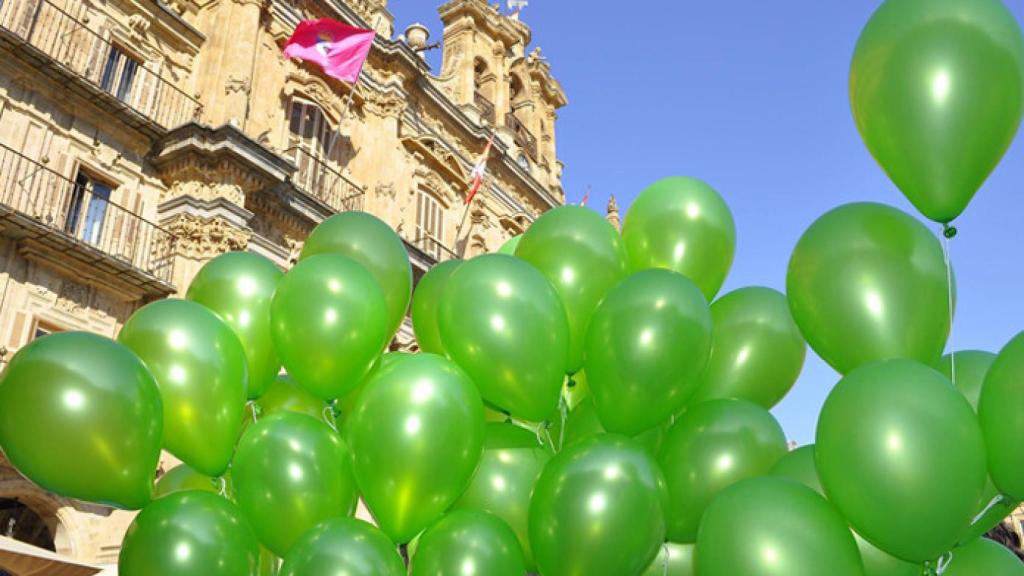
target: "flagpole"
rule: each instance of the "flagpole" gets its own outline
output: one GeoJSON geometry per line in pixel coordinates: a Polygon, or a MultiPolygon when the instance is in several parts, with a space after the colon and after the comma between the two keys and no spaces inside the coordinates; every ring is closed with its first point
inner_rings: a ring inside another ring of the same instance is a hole
{"type": "MultiPolygon", "coordinates": [[[[462,234],[472,203],[474,196],[472,193],[467,199],[465,208],[459,224],[457,228],[455,241],[457,247],[462,234]]],[[[481,160],[485,167],[490,155],[490,150],[496,133],[492,131],[485,148],[485,153],[481,160]]],[[[458,253],[460,259],[463,259],[468,245],[468,240],[464,243],[458,253]]]]}

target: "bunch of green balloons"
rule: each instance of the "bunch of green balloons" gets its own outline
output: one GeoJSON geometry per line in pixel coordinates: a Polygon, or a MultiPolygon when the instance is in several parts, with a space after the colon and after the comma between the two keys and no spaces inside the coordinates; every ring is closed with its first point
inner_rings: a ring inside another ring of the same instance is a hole
{"type": "MultiPolygon", "coordinates": [[[[1024,574],[1016,557],[981,537],[1024,499],[1024,453],[1014,443],[1024,435],[1024,332],[998,352],[958,351],[946,354],[956,293],[954,275],[939,239],[916,218],[890,206],[861,202],[836,207],[812,223],[794,247],[783,292],[763,286],[741,287],[718,297],[733,262],[737,231],[728,204],[711,185],[691,177],[658,180],[634,199],[620,232],[591,209],[567,205],[548,211],[494,254],[440,263],[414,285],[409,257],[399,236],[376,217],[356,211],[330,217],[310,234],[297,264],[286,272],[256,253],[225,253],[202,266],[183,298],[155,302],[137,309],[114,340],[81,332],[48,335],[20,349],[0,377],[0,448],[19,471],[46,491],[139,512],[125,537],[119,561],[121,576],[525,576],[935,576],[1024,574]],[[841,374],[818,417],[815,444],[790,451],[782,428],[769,411],[797,384],[808,346],[841,374]],[[420,346],[419,353],[388,353],[389,345],[408,314],[420,346]],[[157,478],[161,449],[182,462],[157,478]],[[364,506],[372,523],[351,517],[364,506]]],[[[1024,112],[1024,38],[1000,0],[887,0],[871,18],[857,46],[849,79],[854,116],[868,148],[923,215],[946,225],[961,212],[1007,149],[1024,112]]]]}

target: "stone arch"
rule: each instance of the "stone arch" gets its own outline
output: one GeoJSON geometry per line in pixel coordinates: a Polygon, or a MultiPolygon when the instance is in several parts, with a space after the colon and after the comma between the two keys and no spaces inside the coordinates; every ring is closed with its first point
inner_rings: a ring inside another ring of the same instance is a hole
{"type": "Polygon", "coordinates": [[[476,57],[473,64],[474,86],[475,93],[480,95],[493,104],[496,98],[496,77],[487,62],[482,57],[476,57]]]}
{"type": "MultiPolygon", "coordinates": [[[[4,462],[0,466],[0,502],[15,502],[29,510],[45,525],[52,547],[43,546],[63,555],[74,558],[79,557],[85,546],[83,539],[86,533],[75,517],[73,501],[50,493],[43,490],[21,476],[4,462]]],[[[38,547],[38,543],[28,542],[38,547]]]]}

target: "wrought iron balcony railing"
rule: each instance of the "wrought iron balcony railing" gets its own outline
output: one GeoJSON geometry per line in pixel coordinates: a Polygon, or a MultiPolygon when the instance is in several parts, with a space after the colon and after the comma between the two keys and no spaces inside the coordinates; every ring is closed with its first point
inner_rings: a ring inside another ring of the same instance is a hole
{"type": "Polygon", "coordinates": [[[86,25],[88,4],[72,0],[63,9],[49,0],[0,0],[0,31],[7,42],[38,51],[37,58],[40,62],[46,59],[87,82],[103,99],[122,104],[163,129],[174,128],[194,119],[201,112],[200,103],[134,56],[128,48],[112,42],[86,25]]]}
{"type": "Polygon", "coordinates": [[[406,238],[407,243],[422,252],[430,258],[434,260],[433,264],[445,261],[459,258],[459,256],[441,241],[422,231],[417,231],[413,239],[406,238]]]}
{"type": "Polygon", "coordinates": [[[495,107],[493,103],[479,92],[474,92],[474,104],[480,112],[481,118],[487,121],[492,125],[496,123],[496,116],[495,107]]]}
{"type": "Polygon", "coordinates": [[[171,283],[176,238],[168,231],[110,200],[110,188],[96,184],[83,174],[72,180],[0,143],[0,212],[5,207],[36,222],[52,232],[71,240],[71,245],[97,251],[106,256],[167,283],[171,283]]]}
{"type": "Polygon", "coordinates": [[[510,112],[506,114],[505,124],[513,133],[514,139],[517,144],[527,152],[531,159],[537,161],[537,139],[523,123],[516,117],[514,113],[510,112]]]}
{"type": "Polygon", "coordinates": [[[365,194],[361,187],[349,180],[326,162],[300,147],[292,147],[285,151],[285,156],[293,160],[298,168],[292,179],[293,184],[305,194],[323,203],[336,212],[351,211],[358,211],[363,209],[365,194]]]}

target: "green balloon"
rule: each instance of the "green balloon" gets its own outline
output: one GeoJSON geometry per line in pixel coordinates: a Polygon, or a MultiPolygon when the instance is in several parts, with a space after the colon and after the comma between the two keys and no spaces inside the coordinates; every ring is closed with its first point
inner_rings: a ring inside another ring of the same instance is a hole
{"type": "Polygon", "coordinates": [[[663,545],[658,555],[648,568],[639,576],[695,576],[695,544],[679,544],[668,542],[663,545]]]}
{"type": "Polygon", "coordinates": [[[127,509],[141,509],[151,499],[153,480],[160,454],[163,414],[160,393],[151,374],[135,354],[123,345],[97,335],[80,332],[62,332],[37,339],[17,352],[0,376],[0,445],[9,461],[26,477],[46,490],[65,496],[127,509]]]}
{"type": "Polygon", "coordinates": [[[463,263],[450,278],[441,301],[440,327],[443,344],[450,357],[469,374],[484,399],[515,416],[532,421],[540,421],[548,417],[557,407],[568,360],[569,329],[564,309],[555,290],[535,268],[518,258],[500,254],[487,254],[463,263]]]}
{"type": "Polygon", "coordinates": [[[485,431],[482,400],[468,376],[451,361],[437,355],[422,353],[400,358],[376,371],[357,399],[354,410],[346,420],[346,436],[355,456],[355,474],[365,502],[380,528],[396,543],[406,543],[440,517],[459,497],[469,484],[482,453],[485,431]]]}
{"type": "Polygon", "coordinates": [[[253,531],[235,505],[220,496],[201,491],[183,491],[152,501],[133,521],[124,538],[118,562],[118,573],[123,576],[192,576],[198,574],[206,576],[256,576],[260,549],[253,531]]]}
{"type": "Polygon", "coordinates": [[[394,335],[406,315],[412,294],[412,270],[408,254],[400,237],[385,223],[373,215],[364,212],[348,211],[332,216],[318,225],[306,240],[300,258],[300,262],[317,254],[334,254],[350,258],[367,269],[383,290],[386,307],[386,340],[394,335]]]}
{"type": "Polygon", "coordinates": [[[717,399],[698,404],[689,408],[668,431],[658,459],[666,478],[671,507],[666,509],[669,539],[676,542],[689,543],[696,541],[698,528],[707,507],[721,491],[740,480],[765,474],[786,454],[786,439],[781,427],[766,409],[750,402],[732,399],[717,399]]]}
{"type": "Polygon", "coordinates": [[[368,523],[352,518],[336,518],[321,523],[306,533],[292,548],[281,567],[279,576],[406,576],[406,571],[404,563],[395,546],[383,532],[368,523]]]}
{"type": "Polygon", "coordinates": [[[996,357],[994,353],[972,350],[966,350],[944,355],[936,367],[946,377],[951,379],[976,411],[985,377],[996,357]],[[954,363],[955,365],[955,378],[954,375],[954,363]]]}
{"type": "Polygon", "coordinates": [[[269,386],[263,396],[256,401],[259,415],[263,417],[280,412],[290,412],[308,415],[317,419],[324,419],[325,415],[331,415],[327,404],[322,400],[311,394],[295,382],[290,376],[284,375],[277,377],[269,386]]]}
{"type": "Polygon", "coordinates": [[[334,400],[354,390],[368,373],[388,343],[387,310],[380,286],[366,270],[354,260],[342,256],[324,254],[303,259],[281,280],[271,305],[273,343],[289,375],[309,392],[324,400],[334,400]]]}
{"type": "Polygon", "coordinates": [[[732,576],[747,575],[770,576],[862,576],[864,572],[856,544],[844,520],[825,499],[806,486],[788,479],[767,476],[745,480],[726,489],[710,503],[702,521],[697,541],[697,573],[701,576],[732,576]]]}
{"type": "Polygon", "coordinates": [[[1024,576],[1024,563],[1012,552],[1001,544],[984,538],[980,538],[971,543],[953,550],[951,561],[942,576],[1024,576]]]}
{"type": "MultiPolygon", "coordinates": [[[[865,540],[851,529],[862,558],[865,576],[922,576],[923,566],[902,561],[880,550],[865,540]]],[[[773,476],[780,476],[794,480],[814,490],[825,498],[825,493],[819,479],[814,458],[814,445],[808,445],[789,452],[772,469],[769,474],[773,476]]]]}
{"type": "Polygon", "coordinates": [[[325,520],[352,515],[356,505],[357,491],[352,469],[352,456],[342,438],[325,423],[305,415],[288,412],[280,412],[263,418],[247,430],[239,442],[232,470],[236,500],[253,527],[262,544],[279,557],[285,557],[299,538],[307,531],[325,520]]]}
{"type": "Polygon", "coordinates": [[[929,219],[949,223],[961,213],[1006,152],[1018,128],[1024,108],[1024,39],[1013,15],[999,0],[905,0],[883,3],[865,27],[858,42],[851,67],[849,91],[854,118],[867,147],[905,196],[929,219]]]}
{"type": "Polygon", "coordinates": [[[509,239],[499,248],[498,253],[510,255],[515,255],[518,245],[521,240],[523,235],[521,234],[512,237],[509,239]]]}
{"type": "Polygon", "coordinates": [[[713,337],[712,350],[708,366],[690,403],[719,398],[732,398],[748,400],[769,409],[779,402],[794,385],[801,372],[806,352],[806,343],[791,315],[785,295],[766,287],[749,287],[730,292],[713,303],[710,308],[713,325],[713,337]]]}
{"type": "MultiPolygon", "coordinates": [[[[938,370],[952,380],[976,411],[978,402],[985,378],[997,355],[988,352],[969,350],[945,355],[937,366],[938,370]],[[953,378],[954,368],[953,358],[955,358],[955,378],[953,378]]],[[[961,536],[959,542],[963,544],[980,537],[1000,523],[1005,518],[1009,516],[1018,505],[1019,501],[1004,496],[996,505],[988,506],[1000,493],[990,478],[988,478],[977,511],[984,514],[974,520],[965,535],[961,536]]]]}
{"type": "Polygon", "coordinates": [[[941,245],[922,223],[897,209],[874,203],[852,203],[833,209],[813,223],[800,239],[792,255],[787,276],[787,292],[794,319],[812,348],[835,369],[843,374],[870,361],[894,358],[909,358],[932,366],[939,360],[950,330],[947,271],[941,245]]]}
{"type": "Polygon", "coordinates": [[[187,300],[168,299],[151,303],[136,311],[123,326],[117,340],[135,352],[154,376],[163,402],[164,424],[163,445],[166,450],[201,473],[213,477],[222,475],[227,469],[240,433],[247,394],[247,364],[244,350],[238,338],[230,327],[204,306],[187,300]]]}
{"type": "Polygon", "coordinates": [[[846,375],[829,394],[819,417],[816,436],[815,458],[821,481],[829,498],[862,536],[883,550],[908,562],[919,563],[935,560],[955,545],[977,512],[985,481],[985,447],[978,421],[966,400],[946,378],[931,368],[910,360],[890,360],[863,365],[846,375]]]}
{"type": "Polygon", "coordinates": [[[185,464],[180,464],[167,472],[159,478],[155,485],[153,499],[161,498],[176,493],[186,491],[203,491],[219,495],[220,489],[220,481],[215,478],[202,474],[185,464]]]}
{"type": "Polygon", "coordinates": [[[228,252],[212,259],[203,266],[189,286],[186,298],[205,306],[218,315],[235,333],[241,342],[247,359],[248,373],[248,397],[252,399],[260,397],[280,371],[281,364],[274,350],[271,335],[270,304],[277,285],[283,274],[268,258],[249,252],[228,252]]]}
{"type": "Polygon", "coordinates": [[[707,303],[695,285],[680,274],[665,270],[647,270],[633,274],[610,291],[595,313],[588,329],[585,364],[589,385],[602,424],[608,431],[633,435],[655,427],[683,408],[700,382],[711,351],[712,321],[707,303]]]}
{"type": "Polygon", "coordinates": [[[488,423],[484,448],[480,461],[472,481],[455,505],[454,509],[475,509],[491,513],[507,523],[517,536],[529,569],[535,568],[529,543],[528,528],[528,516],[530,497],[537,479],[551,457],[550,451],[544,447],[539,446],[535,434],[509,423],[488,423]]]}
{"type": "Polygon", "coordinates": [[[628,438],[611,433],[587,439],[562,451],[549,462],[537,482],[531,501],[529,520],[530,541],[540,572],[546,576],[558,576],[638,574],[650,565],[664,542],[667,501],[664,479],[654,459],[628,438]]]}
{"type": "Polygon", "coordinates": [[[731,212],[722,197],[711,187],[698,179],[686,177],[672,177],[660,180],[643,191],[633,202],[623,223],[622,236],[627,249],[632,271],[638,271],[650,268],[665,268],[685,275],[697,285],[708,301],[712,300],[721,287],[732,264],[736,241],[736,230],[731,212]]]}
{"type": "Polygon", "coordinates": [[[438,264],[426,273],[417,285],[412,299],[411,318],[417,341],[422,351],[441,355],[445,355],[439,325],[439,313],[440,303],[449,279],[463,261],[457,260],[449,260],[438,264]]]}
{"type": "Polygon", "coordinates": [[[603,217],[593,210],[581,206],[567,205],[550,210],[539,217],[523,236],[516,250],[516,255],[540,270],[557,291],[568,317],[570,342],[568,372],[575,373],[582,367],[586,333],[589,322],[599,304],[608,291],[628,275],[628,256],[618,231],[603,217]]]}
{"type": "Polygon", "coordinates": [[[1021,408],[1024,404],[1024,387],[1020,386],[1024,378],[1024,331],[1016,336],[1000,351],[985,378],[978,404],[978,413],[986,441],[989,471],[992,481],[1001,492],[1014,500],[1024,500],[1024,451],[1018,444],[1024,433],[1024,423],[1021,419],[1021,408]]]}
{"type": "Polygon", "coordinates": [[[479,510],[465,509],[452,512],[441,519],[420,536],[415,555],[411,558],[409,576],[428,576],[478,574],[490,576],[523,576],[527,571],[522,550],[515,534],[505,522],[496,516],[479,510]]]}
{"type": "MultiPolygon", "coordinates": [[[[563,447],[567,447],[590,437],[608,432],[601,424],[593,399],[589,397],[580,402],[568,415],[566,420],[563,447]]],[[[631,437],[651,456],[657,457],[664,439],[669,422],[660,425],[631,437]]]]}

